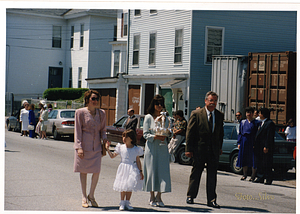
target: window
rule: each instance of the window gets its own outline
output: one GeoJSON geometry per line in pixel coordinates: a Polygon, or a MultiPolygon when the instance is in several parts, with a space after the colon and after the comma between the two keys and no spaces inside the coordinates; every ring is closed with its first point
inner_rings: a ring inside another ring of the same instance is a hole
{"type": "Polygon", "coordinates": [[[127,31],[128,21],[128,13],[123,13],[122,16],[122,30],[121,28],[122,32],[121,33],[122,37],[127,36],[127,33],[128,29],[127,31]]]}
{"type": "Polygon", "coordinates": [[[84,37],[84,24],[81,24],[80,31],[80,47],[83,47],[84,37]]]}
{"type": "Polygon", "coordinates": [[[53,26],[52,44],[52,47],[59,48],[61,48],[61,26],[53,26]]]}
{"type": "Polygon", "coordinates": [[[156,14],[157,12],[157,10],[150,10],[150,14],[156,14]]]}
{"type": "Polygon", "coordinates": [[[224,126],[224,135],[223,139],[232,140],[237,140],[238,138],[238,134],[236,126],[224,126]]]}
{"type": "Polygon", "coordinates": [[[140,35],[134,35],[133,48],[133,65],[138,65],[139,63],[139,51],[140,39],[140,35]]]}
{"type": "Polygon", "coordinates": [[[113,41],[117,41],[117,25],[114,25],[114,34],[113,41]]]}
{"type": "Polygon", "coordinates": [[[69,88],[72,88],[72,68],[69,68],[69,88]]]}
{"type": "Polygon", "coordinates": [[[206,27],[206,43],[205,62],[207,64],[211,64],[212,62],[212,55],[221,55],[223,52],[223,42],[224,32],[224,28],[218,27],[206,27]]]}
{"type": "Polygon", "coordinates": [[[141,16],[141,10],[134,10],[134,16],[141,16]]]}
{"type": "Polygon", "coordinates": [[[74,38],[74,26],[71,26],[71,35],[70,44],[70,48],[73,48],[74,38]]]}
{"type": "Polygon", "coordinates": [[[156,33],[152,33],[150,34],[149,43],[149,65],[155,65],[155,61],[156,49],[156,33]]]}
{"type": "Polygon", "coordinates": [[[79,67],[78,70],[78,88],[81,88],[82,84],[82,67],[79,67]]]}
{"type": "Polygon", "coordinates": [[[183,38],[183,29],[178,29],[176,30],[175,31],[175,44],[174,59],[174,63],[182,63],[182,54],[183,38]]]}
{"type": "Polygon", "coordinates": [[[118,76],[117,75],[119,72],[120,55],[120,51],[119,50],[115,50],[117,51],[114,51],[114,76],[118,76]]]}

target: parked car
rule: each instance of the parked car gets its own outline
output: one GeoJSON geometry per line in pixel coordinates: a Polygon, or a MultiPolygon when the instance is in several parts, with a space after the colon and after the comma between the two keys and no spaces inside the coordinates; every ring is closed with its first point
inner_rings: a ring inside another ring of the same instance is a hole
{"type": "MultiPolygon", "coordinates": [[[[13,131],[20,132],[21,130],[21,126],[19,120],[18,122],[16,115],[17,117],[18,112],[6,119],[7,130],[9,131],[13,131]]],[[[36,109],[34,110],[36,123],[37,125],[37,121],[38,123],[40,113],[39,112],[40,110],[38,109],[36,109]]]]}
{"type": "MultiPolygon", "coordinates": [[[[123,133],[125,129],[122,126],[125,121],[128,117],[128,115],[124,115],[116,122],[111,126],[107,126],[106,128],[107,134],[107,138],[109,141],[118,142],[122,142],[122,133],[123,133]]],[[[137,135],[137,145],[144,146],[146,141],[143,137],[143,131],[144,115],[135,115],[138,119],[137,127],[136,131],[137,135]]]]}
{"type": "MultiPolygon", "coordinates": [[[[241,174],[242,172],[242,168],[236,166],[237,161],[238,157],[238,148],[237,143],[239,127],[239,124],[235,123],[224,123],[224,134],[222,150],[224,154],[220,155],[219,163],[229,165],[231,169],[234,173],[241,174]]],[[[295,160],[293,156],[295,147],[296,146],[295,142],[291,142],[287,141],[283,138],[275,131],[275,145],[273,159],[273,167],[275,171],[281,172],[286,172],[294,167],[295,167],[295,160]]],[[[192,160],[185,156],[185,142],[182,142],[176,152],[176,157],[178,162],[182,164],[191,164],[192,160]]]]}
{"type": "Polygon", "coordinates": [[[54,109],[49,113],[46,134],[49,135],[53,135],[54,139],[60,139],[61,136],[69,135],[71,139],[74,135],[74,131],[75,115],[75,109],[54,109]]]}

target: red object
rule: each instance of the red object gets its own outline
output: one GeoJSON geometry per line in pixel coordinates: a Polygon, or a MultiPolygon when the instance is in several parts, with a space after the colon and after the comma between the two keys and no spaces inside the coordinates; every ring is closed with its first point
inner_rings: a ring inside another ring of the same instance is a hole
{"type": "Polygon", "coordinates": [[[294,148],[293,157],[295,161],[296,159],[296,145],[294,148]]]}
{"type": "Polygon", "coordinates": [[[74,121],[65,121],[60,124],[64,125],[74,125],[74,121]]]}

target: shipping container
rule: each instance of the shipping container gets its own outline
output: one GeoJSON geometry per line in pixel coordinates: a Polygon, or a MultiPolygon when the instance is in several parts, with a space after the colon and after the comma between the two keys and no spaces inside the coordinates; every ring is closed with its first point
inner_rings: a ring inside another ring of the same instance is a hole
{"type": "Polygon", "coordinates": [[[267,107],[271,112],[270,119],[276,124],[284,126],[290,118],[296,119],[296,52],[286,51],[288,52],[264,53],[248,53],[248,59],[247,104],[247,105],[258,109],[261,107],[267,107]]]}
{"type": "Polygon", "coordinates": [[[224,121],[234,121],[236,112],[239,111],[245,116],[244,111],[247,103],[246,98],[247,73],[248,61],[248,56],[240,55],[220,55],[218,56],[213,56],[212,63],[212,71],[211,86],[211,90],[218,94],[218,100],[217,109],[224,113],[224,121]]]}

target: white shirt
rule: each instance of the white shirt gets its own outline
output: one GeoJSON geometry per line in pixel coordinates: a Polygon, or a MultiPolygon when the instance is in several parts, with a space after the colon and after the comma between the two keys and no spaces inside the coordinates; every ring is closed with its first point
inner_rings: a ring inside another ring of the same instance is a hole
{"type": "Polygon", "coordinates": [[[286,139],[289,140],[296,139],[296,127],[295,126],[293,127],[288,126],[285,131],[285,135],[286,133],[287,135],[286,139]]]}
{"type": "Polygon", "coordinates": [[[211,112],[207,109],[205,105],[206,112],[207,114],[207,118],[209,122],[209,118],[210,114],[211,113],[212,113],[213,121],[212,133],[213,131],[214,133],[215,116],[214,115],[215,111],[214,110],[211,112]]]}
{"type": "Polygon", "coordinates": [[[267,119],[266,117],[263,121],[262,119],[261,128],[264,124],[264,123],[267,119]]]}

